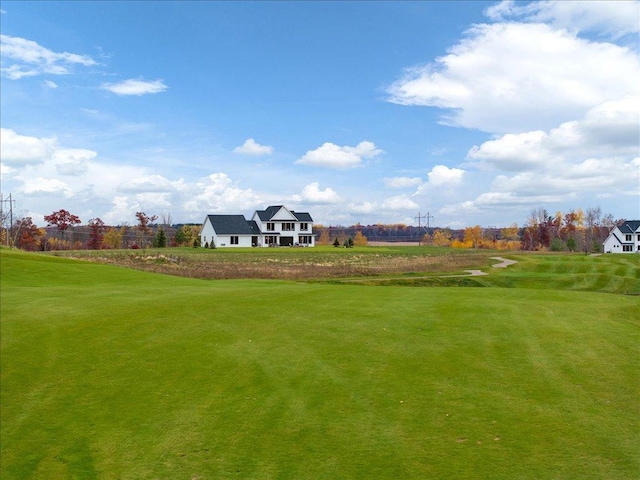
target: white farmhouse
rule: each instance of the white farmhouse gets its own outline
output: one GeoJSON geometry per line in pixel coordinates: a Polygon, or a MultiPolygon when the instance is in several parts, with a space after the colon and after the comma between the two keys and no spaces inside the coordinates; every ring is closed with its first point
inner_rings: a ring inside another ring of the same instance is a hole
{"type": "Polygon", "coordinates": [[[631,221],[626,221],[622,224],[613,228],[606,239],[603,243],[603,251],[606,253],[625,253],[640,252],[640,220],[633,220],[631,221]]]}
{"type": "Polygon", "coordinates": [[[256,210],[251,220],[246,220],[243,215],[206,215],[200,234],[202,246],[214,244],[216,247],[307,246],[311,247],[315,245],[315,238],[312,233],[313,221],[309,213],[294,212],[281,205],[279,206],[270,206],[264,210],[256,210]]]}

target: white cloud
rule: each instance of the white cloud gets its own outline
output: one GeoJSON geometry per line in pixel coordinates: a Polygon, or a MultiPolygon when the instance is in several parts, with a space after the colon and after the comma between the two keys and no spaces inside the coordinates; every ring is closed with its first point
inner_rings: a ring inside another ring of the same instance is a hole
{"type": "Polygon", "coordinates": [[[414,201],[403,195],[390,197],[380,201],[368,201],[356,203],[351,203],[347,205],[346,210],[350,215],[372,215],[377,218],[382,218],[394,213],[415,210],[420,208],[414,201]]]}
{"type": "Polygon", "coordinates": [[[294,163],[299,164],[339,169],[346,169],[356,167],[362,164],[363,159],[373,158],[384,152],[377,148],[373,142],[367,141],[362,141],[356,147],[346,146],[339,146],[329,142],[325,143],[316,149],[308,152],[294,163]]]}
{"type": "Polygon", "coordinates": [[[42,138],[20,135],[11,129],[0,128],[0,158],[3,164],[18,166],[41,163],[51,156],[57,144],[56,137],[46,138],[42,138]]]}
{"type": "Polygon", "coordinates": [[[505,193],[513,193],[517,195],[536,196],[552,195],[557,196],[573,196],[581,192],[598,192],[615,191],[620,194],[626,191],[632,191],[640,195],[640,170],[637,163],[633,159],[605,158],[600,159],[590,158],[578,163],[560,163],[545,171],[539,172],[522,172],[510,177],[503,175],[497,176],[492,185],[492,190],[505,193]]]}
{"type": "Polygon", "coordinates": [[[304,187],[300,195],[294,195],[292,198],[293,201],[309,204],[336,204],[342,201],[340,197],[332,188],[328,187],[323,190],[320,190],[319,182],[313,182],[304,187]]]}
{"type": "Polygon", "coordinates": [[[397,196],[391,197],[384,200],[381,204],[382,210],[389,211],[414,210],[419,208],[419,205],[412,200],[403,195],[399,195],[397,196]]]}
{"type": "Polygon", "coordinates": [[[166,91],[169,88],[159,79],[152,81],[147,81],[139,79],[130,79],[114,84],[107,83],[102,85],[102,89],[109,91],[120,96],[133,96],[131,95],[139,96],[147,94],[154,94],[166,91]]]}
{"type": "Polygon", "coordinates": [[[603,34],[616,39],[628,34],[638,32],[640,28],[640,3],[636,1],[539,1],[526,4],[517,4],[512,0],[506,0],[488,8],[485,13],[493,21],[506,21],[510,19],[531,22],[549,23],[556,28],[563,28],[575,33],[589,31],[603,34]]]}
{"type": "Polygon", "coordinates": [[[183,203],[183,207],[187,210],[210,213],[234,213],[245,210],[249,210],[262,204],[261,198],[251,189],[242,189],[235,186],[227,174],[221,172],[217,172],[198,182],[191,189],[195,192],[187,201],[183,203]]]}
{"type": "Polygon", "coordinates": [[[46,87],[53,89],[57,89],[58,87],[58,86],[55,82],[48,80],[44,80],[44,82],[43,82],[46,87]]]}
{"type": "Polygon", "coordinates": [[[378,202],[366,201],[365,202],[351,203],[347,206],[347,210],[350,214],[354,215],[363,215],[380,214],[380,207],[378,202]]]}
{"type": "Polygon", "coordinates": [[[548,128],[581,115],[587,110],[605,101],[639,93],[640,89],[640,63],[636,52],[610,43],[593,42],[578,38],[565,30],[556,30],[548,25],[536,23],[500,23],[475,25],[466,32],[466,36],[445,55],[426,65],[408,69],[402,77],[388,88],[389,101],[404,105],[421,105],[447,109],[451,112],[443,119],[444,123],[498,133],[529,131],[548,128]]]}
{"type": "Polygon", "coordinates": [[[261,145],[255,142],[254,138],[250,138],[245,141],[243,145],[236,147],[233,151],[240,154],[255,156],[270,155],[273,153],[274,149],[272,146],[261,145]]]}
{"type": "Polygon", "coordinates": [[[465,172],[463,169],[454,168],[450,168],[444,165],[435,165],[427,175],[429,185],[436,186],[444,186],[442,185],[453,186],[458,185],[462,182],[465,172]]]}
{"type": "Polygon", "coordinates": [[[124,196],[116,196],[111,200],[112,207],[102,218],[103,221],[108,224],[113,225],[119,224],[124,219],[133,217],[136,211],[141,211],[137,206],[132,209],[130,205],[128,197],[124,196]]]}
{"type": "Polygon", "coordinates": [[[83,174],[88,170],[88,162],[95,158],[97,156],[97,152],[87,149],[70,149],[58,148],[53,153],[52,158],[56,164],[57,172],[63,175],[76,176],[83,174]]]}
{"type": "MultiPolygon", "coordinates": [[[[495,177],[489,191],[481,194],[464,207],[482,209],[520,205],[533,208],[540,205],[571,200],[586,195],[602,197],[614,192],[619,197],[640,195],[640,161],[637,156],[640,146],[640,95],[613,101],[607,101],[589,110],[581,119],[564,123],[548,132],[538,131],[515,134],[507,134],[474,147],[469,152],[467,158],[470,162],[483,168],[491,168],[516,173],[512,175],[501,174],[495,177]]],[[[462,206],[451,206],[452,211],[462,206]]]]}
{"type": "Polygon", "coordinates": [[[2,67],[0,68],[2,75],[10,79],[15,80],[25,77],[46,74],[62,75],[71,73],[70,68],[76,65],[85,66],[92,66],[98,63],[89,56],[65,52],[59,53],[46,48],[33,41],[18,37],[1,34],[0,39],[0,51],[2,55],[2,67]],[[15,62],[8,65],[10,59],[15,62]]]}
{"type": "Polygon", "coordinates": [[[445,217],[450,217],[454,216],[474,214],[479,211],[478,207],[475,205],[473,201],[464,201],[457,204],[447,205],[443,207],[438,210],[438,216],[445,217]]]}
{"type": "Polygon", "coordinates": [[[506,134],[497,139],[484,142],[480,147],[475,146],[471,148],[467,155],[467,159],[482,160],[498,168],[511,171],[516,171],[536,168],[540,166],[548,160],[548,156],[546,152],[541,152],[537,147],[546,136],[545,132],[539,131],[534,131],[518,134],[506,134]]]}
{"type": "Polygon", "coordinates": [[[73,195],[72,190],[68,184],[57,179],[38,177],[25,181],[22,191],[25,195],[32,196],[47,194],[62,194],[65,198],[69,198],[73,195]]]}
{"type": "Polygon", "coordinates": [[[162,176],[157,174],[155,175],[145,175],[140,177],[129,179],[121,183],[117,188],[118,191],[128,193],[133,193],[156,192],[154,193],[173,191],[174,188],[169,180],[162,176]]]}
{"type": "Polygon", "coordinates": [[[415,187],[421,185],[424,181],[419,177],[389,177],[383,179],[386,186],[393,188],[400,188],[415,187]]]}
{"type": "Polygon", "coordinates": [[[507,134],[471,148],[466,159],[474,161],[482,167],[491,167],[509,171],[522,171],[555,168],[563,162],[579,162],[586,158],[627,157],[637,154],[640,143],[640,95],[619,100],[605,102],[589,110],[582,119],[563,123],[549,132],[537,131],[514,134],[507,134]]]}
{"type": "Polygon", "coordinates": [[[136,195],[136,199],[140,205],[143,205],[145,209],[151,209],[157,211],[158,209],[169,208],[172,206],[170,195],[168,192],[144,192],[136,195]]]}

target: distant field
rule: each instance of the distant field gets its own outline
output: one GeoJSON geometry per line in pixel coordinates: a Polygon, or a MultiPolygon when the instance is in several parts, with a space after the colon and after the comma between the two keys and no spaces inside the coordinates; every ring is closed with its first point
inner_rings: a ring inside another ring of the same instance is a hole
{"type": "Polygon", "coordinates": [[[317,276],[313,282],[250,279],[210,280],[162,275],[97,263],[0,249],[0,421],[0,478],[7,479],[104,478],[109,479],[272,479],[426,479],[637,479],[640,475],[640,295],[640,256],[530,255],[501,253],[519,262],[506,269],[491,269],[497,252],[450,252],[433,250],[421,261],[420,252],[373,247],[361,250],[285,249],[237,252],[186,250],[147,251],[118,261],[138,269],[190,264],[209,269],[269,265],[272,270],[297,269],[301,263],[339,264],[339,276],[317,276]],[[485,276],[441,278],[473,268],[491,273],[485,276]],[[376,263],[396,262],[403,268],[372,270],[376,263]]]}
{"type": "Polygon", "coordinates": [[[339,282],[344,281],[380,285],[435,286],[492,286],[560,289],[632,294],[640,294],[640,255],[599,255],[513,252],[410,246],[386,246],[382,247],[361,247],[350,249],[329,247],[258,249],[218,249],[214,250],[183,248],[133,250],[52,252],[53,256],[67,256],[159,273],[206,279],[263,279],[308,280],[339,282]],[[488,277],[466,278],[442,278],[454,274],[464,274],[467,269],[481,269],[492,274],[488,277]],[[492,269],[491,265],[496,264],[495,256],[504,256],[517,260],[518,264],[507,269],[492,269]]]}
{"type": "Polygon", "coordinates": [[[136,250],[64,251],[50,252],[54,255],[84,259],[162,273],[196,278],[219,279],[241,278],[298,280],[319,279],[332,279],[353,276],[366,276],[416,272],[446,273],[477,265],[490,256],[489,252],[479,251],[418,247],[361,247],[348,249],[322,246],[313,248],[228,248],[210,249],[176,248],[136,250]]]}

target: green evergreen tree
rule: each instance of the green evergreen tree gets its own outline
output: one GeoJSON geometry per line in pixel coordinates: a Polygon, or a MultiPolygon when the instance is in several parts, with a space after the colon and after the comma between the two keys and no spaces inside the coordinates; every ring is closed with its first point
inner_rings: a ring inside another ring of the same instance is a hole
{"type": "Polygon", "coordinates": [[[176,231],[174,239],[177,246],[181,246],[187,242],[188,238],[185,232],[183,227],[179,227],[176,231]]]}
{"type": "Polygon", "coordinates": [[[163,228],[159,228],[153,240],[153,246],[156,248],[165,248],[167,243],[167,240],[166,235],[163,228]]]}
{"type": "Polygon", "coordinates": [[[340,242],[338,238],[336,237],[333,243],[334,248],[335,247],[339,247],[340,246],[340,242]]]}

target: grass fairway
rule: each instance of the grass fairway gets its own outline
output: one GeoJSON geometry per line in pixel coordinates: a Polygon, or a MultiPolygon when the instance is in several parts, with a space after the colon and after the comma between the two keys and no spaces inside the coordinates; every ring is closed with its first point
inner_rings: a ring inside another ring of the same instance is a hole
{"type": "MultiPolygon", "coordinates": [[[[254,280],[209,281],[166,276],[73,260],[0,250],[1,295],[0,476],[4,479],[218,479],[223,478],[282,479],[637,479],[640,474],[639,297],[582,290],[581,283],[598,277],[595,264],[586,262],[588,271],[560,289],[562,268],[546,268],[547,260],[524,262],[514,269],[479,278],[487,288],[416,288],[254,280]]],[[[637,289],[637,270],[625,282],[637,289]]]]}

